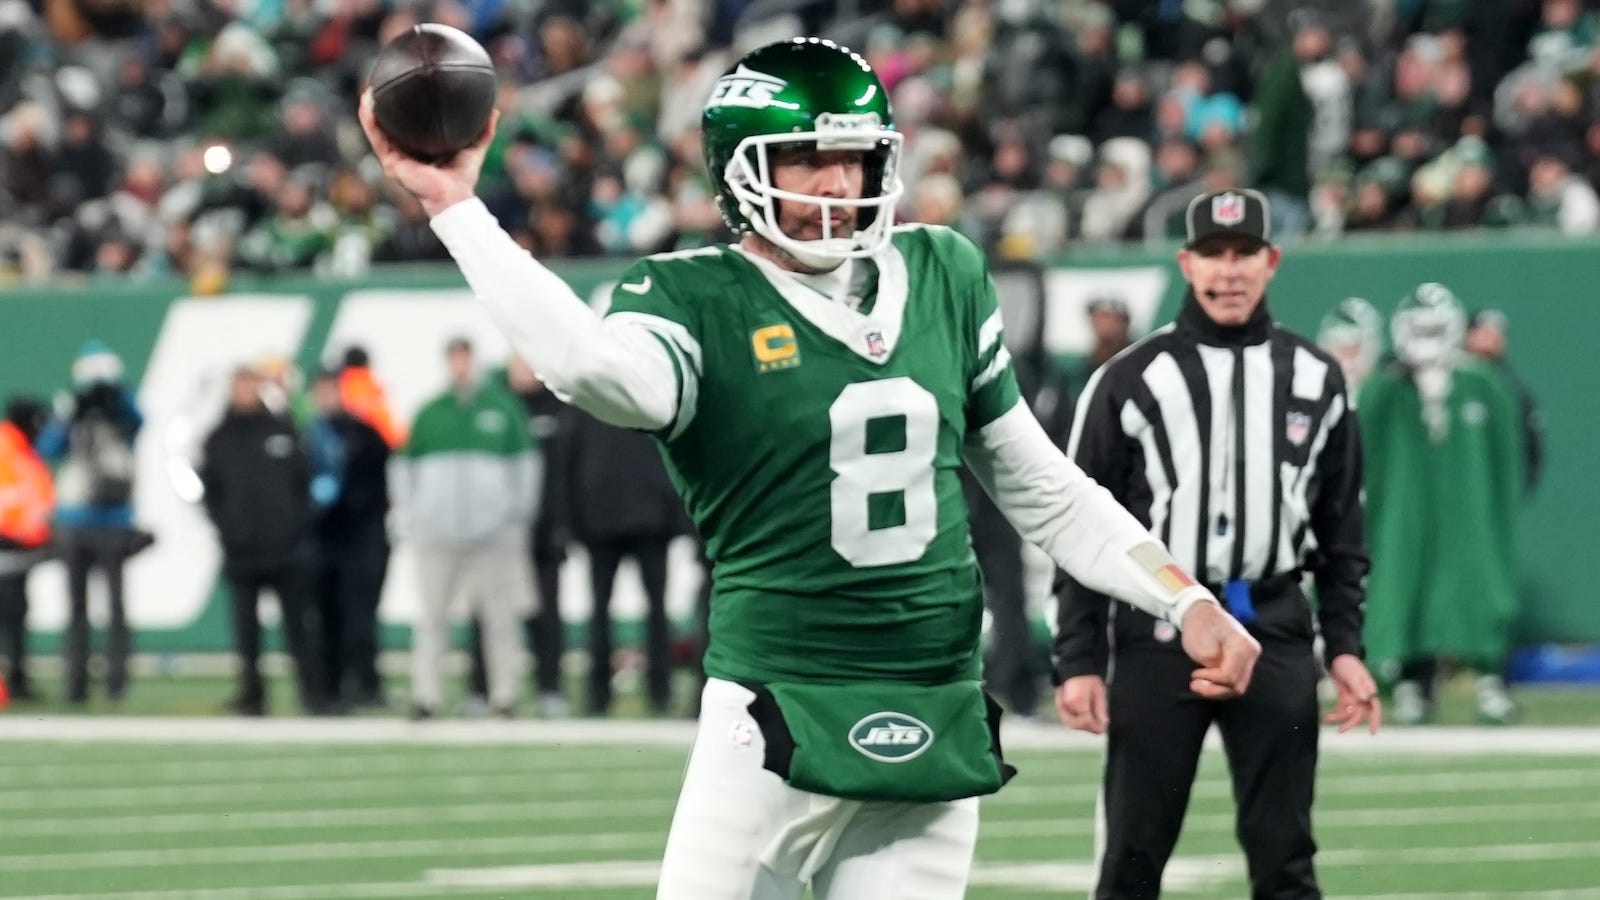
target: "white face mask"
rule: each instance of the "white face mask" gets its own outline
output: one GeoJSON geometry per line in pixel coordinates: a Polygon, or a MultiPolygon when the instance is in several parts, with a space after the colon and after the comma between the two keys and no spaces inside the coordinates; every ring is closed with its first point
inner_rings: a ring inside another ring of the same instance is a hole
{"type": "Polygon", "coordinates": [[[1394,325],[1394,339],[1397,355],[1401,361],[1414,368],[1434,368],[1448,366],[1460,347],[1465,328],[1460,317],[1443,311],[1433,312],[1416,311],[1396,314],[1394,325]]]}
{"type": "Polygon", "coordinates": [[[895,209],[904,191],[897,169],[904,137],[900,133],[883,128],[874,121],[861,123],[861,127],[841,127],[818,131],[747,137],[736,149],[723,175],[754,231],[810,268],[827,271],[847,259],[872,256],[889,242],[895,209]],[[881,185],[867,184],[863,189],[870,195],[859,198],[828,198],[782,190],[772,184],[770,152],[772,145],[816,141],[820,149],[869,150],[888,144],[881,185]],[[821,207],[823,237],[816,240],[799,240],[786,235],[779,226],[777,205],[780,200],[821,207]],[[831,212],[840,208],[854,208],[857,214],[857,229],[849,235],[831,233],[831,212]],[[860,222],[870,216],[864,227],[860,222]]]}

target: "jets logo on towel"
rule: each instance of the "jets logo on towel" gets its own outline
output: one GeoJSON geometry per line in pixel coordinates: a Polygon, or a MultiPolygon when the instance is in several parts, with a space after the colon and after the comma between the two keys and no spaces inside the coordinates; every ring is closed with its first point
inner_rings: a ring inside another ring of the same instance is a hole
{"type": "Polygon", "coordinates": [[[885,711],[863,717],[849,732],[849,744],[864,756],[881,762],[892,763],[904,762],[919,756],[930,747],[934,739],[933,731],[919,719],[901,713],[885,711]]]}

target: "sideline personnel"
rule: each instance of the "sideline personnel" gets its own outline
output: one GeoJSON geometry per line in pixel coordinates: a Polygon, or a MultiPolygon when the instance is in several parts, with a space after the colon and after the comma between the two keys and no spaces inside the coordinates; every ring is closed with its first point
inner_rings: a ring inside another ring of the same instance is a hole
{"type": "Polygon", "coordinates": [[[1338,691],[1338,706],[1324,719],[1346,731],[1366,720],[1375,734],[1382,718],[1375,685],[1362,660],[1363,577],[1368,567],[1361,502],[1362,464],[1358,430],[1339,365],[1311,341],[1273,323],[1265,301],[1266,286],[1278,267],[1282,251],[1270,243],[1270,212],[1262,194],[1247,190],[1201,195],[1187,208],[1187,243],[1177,258],[1189,288],[1175,320],[1102,366],[1079,402],[1068,453],[1168,546],[1183,570],[1197,573],[1264,647],[1252,691],[1240,698],[1210,701],[1184,691],[1192,669],[1170,625],[1131,607],[1112,609],[1105,596],[1066,577],[1059,596],[1055,668],[1058,710],[1068,726],[1109,736],[1100,812],[1105,818],[1096,898],[1157,898],[1162,872],[1178,838],[1206,730],[1216,721],[1227,753],[1238,807],[1237,835],[1245,850],[1254,898],[1318,898],[1310,818],[1317,753],[1317,680],[1311,607],[1300,584],[1303,571],[1314,574],[1329,673],[1338,691]]]}

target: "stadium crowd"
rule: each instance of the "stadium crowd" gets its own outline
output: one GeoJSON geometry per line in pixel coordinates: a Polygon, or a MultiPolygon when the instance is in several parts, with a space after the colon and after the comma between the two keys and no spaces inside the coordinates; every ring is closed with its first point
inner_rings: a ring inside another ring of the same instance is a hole
{"type": "Polygon", "coordinates": [[[359,274],[376,261],[445,259],[418,205],[383,181],[354,120],[364,69],[384,41],[415,22],[441,21],[475,34],[503,72],[502,125],[485,173],[490,208],[517,239],[543,257],[632,256],[726,237],[704,170],[696,125],[708,87],[740,51],[777,36],[823,33],[863,52],[892,93],[898,127],[908,136],[902,218],[954,225],[1002,257],[1048,257],[1080,244],[1171,239],[1188,199],[1204,191],[1251,184],[1272,198],[1278,236],[1522,226],[1582,235],[1600,229],[1600,29],[1593,0],[1160,0],[594,0],[0,0],[0,283],[61,278],[191,278],[199,289],[219,290],[230,271],[359,274]]]}

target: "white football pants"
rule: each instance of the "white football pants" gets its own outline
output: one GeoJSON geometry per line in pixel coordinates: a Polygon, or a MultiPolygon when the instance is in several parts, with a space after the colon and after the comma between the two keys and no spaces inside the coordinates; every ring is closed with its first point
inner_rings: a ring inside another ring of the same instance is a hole
{"type": "Polygon", "coordinates": [[[964,895],[978,832],[978,798],[939,803],[856,802],[797,790],[763,767],[764,739],[747,709],[755,694],[738,684],[711,678],[704,689],[699,726],[667,842],[657,900],[799,900],[810,883],[817,900],[960,900],[964,895]]]}

